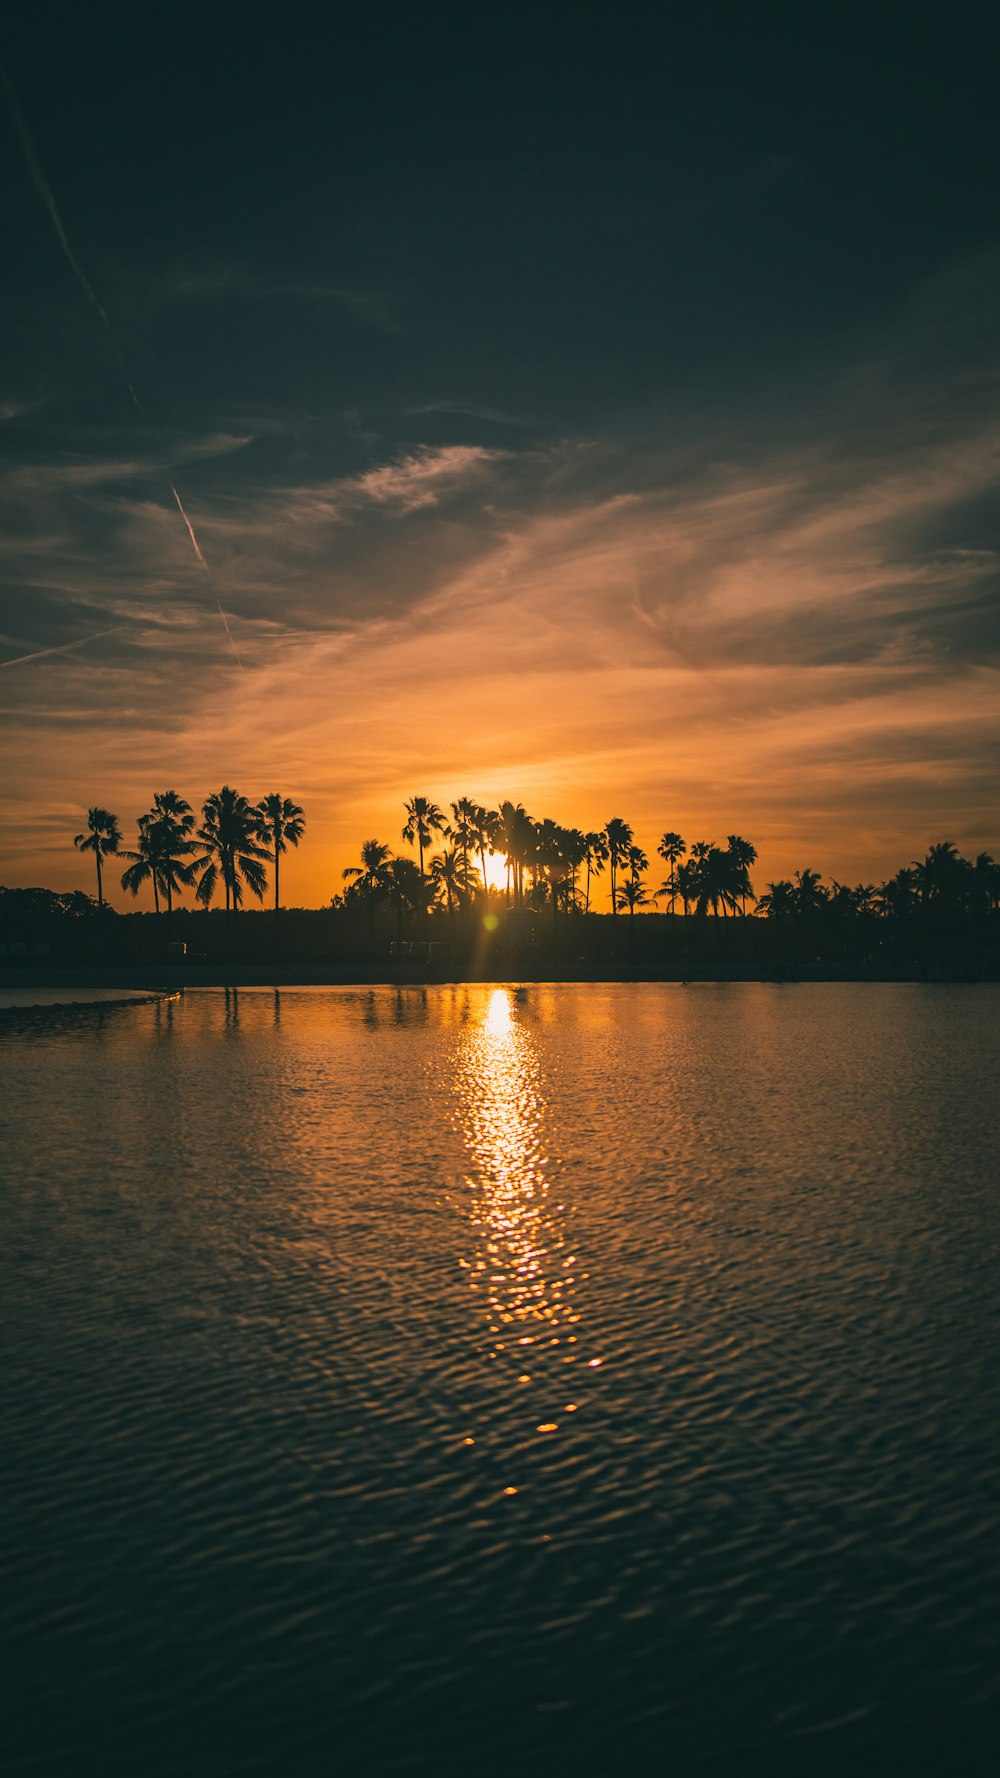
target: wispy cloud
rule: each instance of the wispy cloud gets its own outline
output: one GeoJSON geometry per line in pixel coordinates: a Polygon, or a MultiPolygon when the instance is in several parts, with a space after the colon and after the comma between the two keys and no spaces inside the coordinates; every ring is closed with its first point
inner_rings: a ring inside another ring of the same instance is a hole
{"type": "MultiPolygon", "coordinates": [[[[239,423],[209,426],[185,444],[153,437],[140,451],[131,435],[70,451],[62,434],[33,435],[39,478],[0,481],[0,563],[9,586],[8,649],[37,659],[4,679],[11,753],[29,762],[33,792],[64,822],[66,801],[140,807],[168,772],[195,799],[227,778],[254,792],[279,781],[309,805],[311,845],[294,862],[304,898],[326,898],[364,832],[395,840],[403,794],[519,796],[536,812],[591,826],[617,812],[632,820],[647,850],[667,824],[692,837],[746,831],[760,847],[762,879],[803,865],[873,878],[934,836],[995,848],[1000,738],[1000,518],[995,503],[1000,401],[980,384],[961,412],[933,379],[914,377],[926,333],[915,333],[895,362],[872,351],[861,368],[835,373],[804,410],[700,416],[656,412],[504,452],[473,443],[379,442],[356,426],[315,426],[305,456],[291,425],[245,441],[239,423]],[[177,462],[188,451],[184,489],[250,680],[234,683],[186,541],[147,471],[177,462]]],[[[962,381],[969,373],[950,330],[947,377],[962,381]]]]}
{"type": "Polygon", "coordinates": [[[403,409],[404,413],[409,416],[436,415],[452,415],[488,421],[501,425],[522,428],[536,428],[542,423],[534,417],[521,415],[472,401],[447,399],[429,401],[403,409]]]}
{"type": "Polygon", "coordinates": [[[425,449],[365,472],[355,482],[358,491],[377,504],[398,507],[403,514],[437,504],[445,492],[459,485],[481,480],[490,466],[502,457],[503,453],[472,446],[451,446],[436,450],[425,449]]]}

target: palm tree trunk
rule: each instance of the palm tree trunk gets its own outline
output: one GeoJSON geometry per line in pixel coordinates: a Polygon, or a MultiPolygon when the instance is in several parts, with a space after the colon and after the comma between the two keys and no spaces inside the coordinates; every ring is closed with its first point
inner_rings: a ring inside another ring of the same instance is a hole
{"type": "Polygon", "coordinates": [[[97,875],[99,911],[103,911],[104,902],[103,899],[102,878],[101,855],[99,849],[95,849],[95,855],[97,875]]]}
{"type": "Polygon", "coordinates": [[[274,935],[275,949],[279,949],[280,937],[279,910],[279,848],[276,836],[274,854],[275,888],[274,923],[274,935]]]}
{"type": "Polygon", "coordinates": [[[587,871],[585,901],[585,914],[589,915],[590,890],[591,880],[591,860],[588,853],[587,862],[587,871]]]}
{"type": "Polygon", "coordinates": [[[159,919],[160,910],[157,880],[155,868],[151,874],[154,901],[154,909],[157,920],[159,919]]]}

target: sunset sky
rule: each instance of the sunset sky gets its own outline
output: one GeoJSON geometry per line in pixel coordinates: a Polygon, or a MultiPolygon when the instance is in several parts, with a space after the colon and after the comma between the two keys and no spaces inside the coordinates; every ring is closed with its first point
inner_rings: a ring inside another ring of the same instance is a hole
{"type": "Polygon", "coordinates": [[[176,787],[196,806],[225,782],[256,799],[275,788],[305,806],[308,831],[281,878],[287,903],[324,903],[368,836],[399,844],[405,797],[522,801],[532,814],[591,829],[622,815],[651,855],[664,828],[722,843],[735,830],[759,847],[755,886],[806,865],[843,880],[877,880],[942,838],[1000,855],[1000,631],[997,590],[1000,322],[996,52],[981,9],[714,7],[299,7],[27,8],[7,33],[3,63],[36,155],[34,172],[9,102],[1,106],[6,314],[0,334],[0,685],[4,794],[0,883],[92,888],[92,863],[71,846],[94,802],[118,812],[128,845],[154,791],[176,787]],[[213,578],[200,567],[170,485],[180,493],[213,578]]]}

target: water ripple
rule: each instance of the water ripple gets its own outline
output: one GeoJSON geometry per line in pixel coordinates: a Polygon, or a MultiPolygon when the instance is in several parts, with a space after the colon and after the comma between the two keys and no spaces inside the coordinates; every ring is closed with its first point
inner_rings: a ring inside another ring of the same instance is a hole
{"type": "Polygon", "coordinates": [[[1000,993],[990,988],[642,987],[216,992],[0,1027],[5,1234],[1,1276],[6,1356],[1,1423],[12,1504],[0,1522],[0,1612],[10,1647],[9,1770],[254,1774],[479,1770],[708,1772],[949,1770],[995,1712],[1000,1545],[998,1333],[1000,993]]]}

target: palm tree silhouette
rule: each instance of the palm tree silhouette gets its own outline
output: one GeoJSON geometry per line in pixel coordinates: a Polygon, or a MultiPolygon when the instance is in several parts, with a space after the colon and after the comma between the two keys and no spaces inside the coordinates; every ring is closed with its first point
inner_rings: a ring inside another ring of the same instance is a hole
{"type": "Polygon", "coordinates": [[[744,885],[738,876],[733,855],[709,842],[697,841],[692,846],[688,865],[677,872],[679,887],[682,883],[688,888],[687,896],[681,888],[686,910],[688,898],[694,899],[696,915],[704,917],[710,908],[717,917],[720,911],[724,917],[737,910],[739,889],[744,885]]]}
{"type": "Polygon", "coordinates": [[[676,867],[686,852],[685,842],[679,834],[669,830],[662,835],[657,849],[658,853],[668,865],[668,879],[663,887],[670,898],[670,913],[674,914],[677,891],[676,867]]]}
{"type": "Polygon", "coordinates": [[[565,897],[567,910],[573,908],[576,912],[580,911],[580,903],[577,882],[579,869],[585,863],[588,853],[588,836],[579,828],[563,829],[563,853],[568,872],[565,897]]]}
{"type": "Polygon", "coordinates": [[[446,837],[451,839],[467,867],[469,853],[476,845],[476,837],[474,823],[477,805],[467,796],[458,799],[450,804],[453,820],[444,830],[446,837]]]}
{"type": "Polygon", "coordinates": [[[620,818],[613,818],[606,823],[604,831],[607,839],[611,879],[611,893],[612,913],[615,917],[618,912],[618,903],[616,893],[616,874],[619,867],[627,858],[628,849],[633,841],[633,833],[630,825],[620,818]]]}
{"type": "Polygon", "coordinates": [[[488,893],[489,888],[486,864],[487,850],[492,856],[502,841],[502,823],[499,813],[475,803],[471,820],[472,839],[479,854],[482,873],[484,894],[488,893]]]}
{"type": "Polygon", "coordinates": [[[549,888],[553,917],[553,934],[556,930],[559,894],[568,884],[568,856],[572,843],[570,833],[549,818],[544,818],[535,828],[535,859],[549,888]]]}
{"type": "Polygon", "coordinates": [[[728,856],[731,862],[731,889],[734,897],[739,899],[741,911],[745,917],[747,899],[755,899],[749,876],[749,869],[756,863],[758,855],[756,848],[748,841],[737,835],[729,835],[727,843],[728,849],[728,856]]]}
{"type": "Polygon", "coordinates": [[[633,880],[640,878],[648,869],[648,858],[644,851],[633,842],[627,849],[626,862],[628,863],[630,875],[633,880]]]}
{"type": "Polygon", "coordinates": [[[936,912],[957,914],[966,900],[971,886],[972,867],[966,859],[959,854],[953,842],[943,841],[931,846],[922,862],[915,864],[915,873],[921,901],[935,905],[936,912]]]}
{"type": "MultiPolygon", "coordinates": [[[[195,849],[190,837],[194,824],[194,817],[189,803],[173,789],[154,795],[152,812],[140,819],[140,828],[145,822],[157,828],[156,848],[159,855],[157,878],[167,903],[167,922],[168,936],[171,927],[173,895],[183,890],[193,879],[194,867],[188,860],[195,849]]],[[[156,898],[156,884],[154,880],[154,903],[156,898]]]]}
{"type": "Polygon", "coordinates": [[[93,852],[96,863],[99,911],[104,909],[102,874],[103,858],[118,852],[121,839],[118,817],[105,809],[96,806],[88,809],[87,832],[74,836],[74,846],[79,850],[93,852]]]}
{"type": "Polygon", "coordinates": [[[794,899],[796,912],[807,915],[815,913],[828,901],[828,892],[822,883],[819,873],[807,868],[795,873],[794,899]]]}
{"type": "Polygon", "coordinates": [[[437,888],[444,889],[449,925],[453,929],[455,905],[469,899],[476,880],[467,856],[463,856],[459,847],[444,851],[431,859],[429,871],[430,882],[437,888]]]}
{"type": "Polygon", "coordinates": [[[266,873],[262,861],[268,857],[268,850],[259,837],[259,814],[245,797],[228,786],[211,795],[202,807],[203,823],[196,836],[206,851],[198,864],[202,871],[196,893],[198,901],[207,906],[211,903],[220,876],[224,887],[226,912],[229,917],[242,905],[244,884],[258,900],[262,900],[266,885],[266,873]]]}
{"type": "Polygon", "coordinates": [[[121,850],[118,855],[131,861],[121,877],[121,886],[135,897],[146,882],[151,882],[153,893],[155,914],[158,920],[160,914],[159,893],[161,854],[160,839],[156,825],[148,816],[139,818],[137,850],[121,850]]]}
{"type": "Polygon", "coordinates": [[[368,913],[370,935],[374,935],[374,921],[376,904],[388,893],[390,847],[372,838],[362,844],[361,853],[362,865],[348,867],[343,870],[342,879],[352,885],[352,893],[357,892],[365,902],[368,913]]]}
{"type": "Polygon", "coordinates": [[[689,915],[691,903],[697,899],[698,889],[698,861],[692,857],[677,866],[675,874],[676,891],[681,897],[685,918],[689,915]]]}
{"type": "Polygon", "coordinates": [[[649,898],[643,885],[637,875],[626,877],[618,886],[615,893],[618,909],[628,909],[630,920],[630,933],[634,928],[635,908],[648,905],[649,898]]]}
{"type": "Polygon", "coordinates": [[[589,914],[591,877],[601,872],[608,860],[609,853],[607,837],[603,830],[598,832],[588,831],[585,836],[586,848],[584,859],[587,869],[585,900],[585,913],[589,914]]]}
{"type": "Polygon", "coordinates": [[[534,851],[534,824],[521,803],[514,804],[507,800],[501,803],[498,814],[499,826],[496,843],[503,848],[507,870],[507,900],[509,905],[512,886],[515,907],[519,907],[523,900],[523,872],[534,851]]]}
{"type": "Polygon", "coordinates": [[[906,920],[913,914],[917,901],[917,879],[915,870],[904,866],[893,877],[882,883],[877,892],[877,909],[883,916],[899,920],[906,920]]]}
{"type": "Polygon", "coordinates": [[[385,865],[388,896],[396,917],[397,937],[401,937],[406,920],[411,913],[425,913],[427,908],[427,886],[415,863],[410,859],[394,856],[385,865]]]}
{"type": "Polygon", "coordinates": [[[418,845],[419,854],[419,871],[421,882],[425,882],[424,861],[424,851],[430,845],[433,833],[443,831],[446,819],[438,805],[424,797],[415,795],[405,806],[407,821],[402,831],[402,838],[409,843],[418,845]]]}
{"type": "Polygon", "coordinates": [[[271,793],[260,801],[255,810],[259,836],[266,846],[274,865],[274,902],[275,932],[277,937],[280,902],[279,897],[279,878],[280,858],[290,845],[297,848],[305,826],[305,817],[302,808],[279,793],[271,793]]]}
{"type": "Polygon", "coordinates": [[[194,848],[187,836],[194,824],[189,805],[174,792],[166,792],[154,797],[154,811],[139,817],[137,849],[120,853],[131,861],[121,877],[122,887],[135,896],[146,881],[152,885],[155,914],[160,915],[160,893],[166,897],[168,934],[171,925],[173,896],[192,881],[195,866],[185,861],[194,848]]]}

